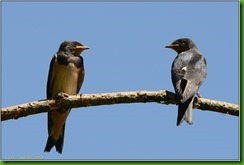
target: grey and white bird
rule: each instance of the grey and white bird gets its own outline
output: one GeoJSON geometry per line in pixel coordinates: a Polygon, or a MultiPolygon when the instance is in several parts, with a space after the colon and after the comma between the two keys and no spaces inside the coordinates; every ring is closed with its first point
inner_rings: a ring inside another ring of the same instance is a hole
{"type": "Polygon", "coordinates": [[[202,56],[194,42],[188,38],[182,38],[174,41],[169,45],[165,48],[170,48],[176,51],[178,54],[174,60],[172,65],[171,72],[171,77],[174,88],[179,102],[178,108],[177,127],[185,120],[189,125],[193,124],[192,118],[193,104],[194,97],[198,92],[200,86],[201,86],[207,75],[207,65],[206,60],[204,56],[202,56]]]}

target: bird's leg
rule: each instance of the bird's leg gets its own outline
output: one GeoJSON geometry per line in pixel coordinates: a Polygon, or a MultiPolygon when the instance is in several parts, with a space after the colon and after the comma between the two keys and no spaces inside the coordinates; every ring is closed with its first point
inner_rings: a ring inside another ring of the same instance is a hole
{"type": "Polygon", "coordinates": [[[198,98],[202,98],[201,94],[198,92],[196,94],[198,98]]]}

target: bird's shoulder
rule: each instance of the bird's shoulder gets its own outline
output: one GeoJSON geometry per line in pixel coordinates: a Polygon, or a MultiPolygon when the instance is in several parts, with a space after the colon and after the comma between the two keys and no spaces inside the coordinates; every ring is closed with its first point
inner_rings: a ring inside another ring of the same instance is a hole
{"type": "Polygon", "coordinates": [[[172,65],[171,73],[173,78],[175,82],[176,81],[183,79],[184,79],[188,80],[193,79],[196,77],[200,77],[199,80],[205,78],[207,74],[207,65],[206,60],[198,51],[192,50],[191,51],[187,51],[183,52],[176,57],[172,65]]]}
{"type": "Polygon", "coordinates": [[[172,69],[180,70],[185,67],[188,67],[188,69],[196,67],[199,67],[203,65],[206,65],[206,61],[205,59],[198,50],[194,49],[193,50],[189,50],[181,53],[178,55],[177,56],[174,61],[172,67],[172,69]]]}
{"type": "Polygon", "coordinates": [[[68,65],[72,63],[73,64],[78,68],[81,68],[79,67],[83,66],[83,58],[80,56],[74,56],[74,55],[63,52],[57,52],[54,56],[54,57],[58,63],[65,65],[68,65]]]}

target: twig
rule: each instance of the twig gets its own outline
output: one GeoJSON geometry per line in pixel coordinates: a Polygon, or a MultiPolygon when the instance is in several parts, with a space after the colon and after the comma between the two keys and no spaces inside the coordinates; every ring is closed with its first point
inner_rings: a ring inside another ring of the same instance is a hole
{"type": "MultiPolygon", "coordinates": [[[[95,94],[91,94],[73,95],[66,98],[58,98],[45,100],[41,100],[20,105],[3,108],[1,110],[1,121],[9,120],[10,119],[14,119],[40,113],[51,111],[59,109],[63,109],[83,107],[105,105],[119,104],[132,103],[139,103],[154,102],[164,104],[177,104],[177,100],[175,94],[165,90],[160,91],[142,91],[120,92],[109,93],[95,94]]],[[[201,98],[195,98],[194,103],[194,107],[198,109],[211,111],[228,114],[230,115],[239,116],[239,106],[235,104],[201,98]]]]}

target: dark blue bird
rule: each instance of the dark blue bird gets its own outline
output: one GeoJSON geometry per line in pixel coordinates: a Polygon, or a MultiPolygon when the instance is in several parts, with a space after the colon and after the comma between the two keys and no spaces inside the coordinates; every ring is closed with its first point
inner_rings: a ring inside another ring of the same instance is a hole
{"type": "Polygon", "coordinates": [[[178,126],[185,120],[189,125],[193,124],[192,119],[193,102],[195,94],[198,94],[198,90],[201,85],[205,79],[207,75],[207,66],[206,59],[201,54],[198,50],[194,42],[190,39],[186,38],[175,40],[175,41],[165,48],[170,48],[176,51],[178,54],[174,60],[172,66],[171,71],[171,75],[172,81],[177,97],[179,101],[178,109],[177,126],[178,126]]]}

